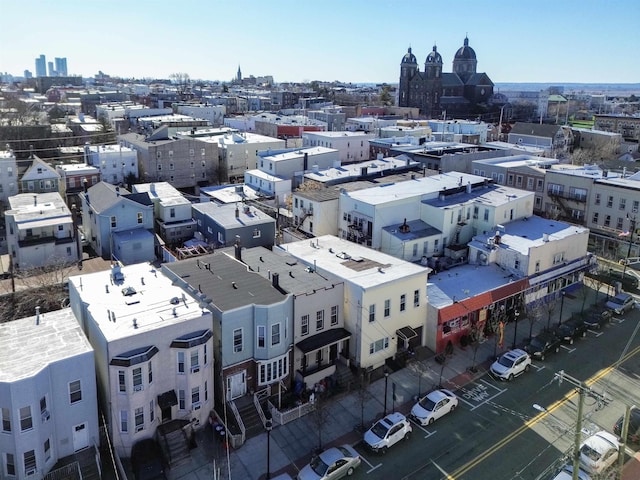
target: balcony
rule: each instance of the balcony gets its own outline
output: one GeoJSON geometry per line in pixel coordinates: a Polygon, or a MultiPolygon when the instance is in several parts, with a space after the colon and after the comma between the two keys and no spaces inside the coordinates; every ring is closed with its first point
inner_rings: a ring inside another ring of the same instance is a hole
{"type": "Polygon", "coordinates": [[[574,193],[555,190],[549,190],[547,192],[548,196],[552,198],[559,198],[573,201],[577,202],[586,203],[587,199],[587,195],[582,193],[574,193]]]}

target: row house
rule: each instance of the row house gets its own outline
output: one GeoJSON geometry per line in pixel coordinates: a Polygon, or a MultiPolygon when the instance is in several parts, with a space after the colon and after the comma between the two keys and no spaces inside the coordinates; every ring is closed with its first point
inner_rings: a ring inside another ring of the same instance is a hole
{"type": "Polygon", "coordinates": [[[0,442],[0,468],[2,478],[19,478],[42,479],[60,459],[90,447],[96,447],[100,444],[97,394],[95,381],[94,352],[69,308],[42,314],[36,306],[36,316],[0,323],[0,415],[1,419],[0,442]]]}
{"type": "Polygon", "coordinates": [[[82,163],[71,163],[69,164],[57,165],[55,168],[60,177],[62,187],[61,192],[68,206],[76,205],[78,207],[79,203],[77,195],[84,190],[85,186],[92,186],[101,181],[101,175],[100,170],[93,166],[82,163]]]}
{"type": "Polygon", "coordinates": [[[18,169],[15,154],[8,146],[6,150],[0,152],[0,204],[6,208],[8,197],[18,194],[18,188],[17,175],[18,169]]]}
{"type": "Polygon", "coordinates": [[[83,231],[86,239],[96,253],[106,259],[117,260],[125,264],[131,264],[155,260],[154,206],[147,192],[131,193],[123,187],[115,186],[105,182],[100,182],[78,194],[81,205],[83,231]]]}
{"type": "Polygon", "coordinates": [[[345,164],[365,161],[369,159],[369,141],[376,136],[371,133],[367,133],[360,131],[355,132],[351,131],[329,131],[327,132],[305,132],[302,136],[302,147],[313,147],[317,146],[331,148],[338,150],[340,164],[345,164]]]}
{"type": "Polygon", "coordinates": [[[36,156],[32,156],[31,160],[31,164],[21,176],[19,184],[21,193],[36,193],[61,192],[61,187],[60,176],[56,170],[48,164],[36,156]]]}
{"type": "Polygon", "coordinates": [[[545,156],[554,157],[562,157],[569,153],[574,142],[571,128],[557,125],[517,122],[512,127],[508,135],[508,143],[539,148],[543,148],[545,152],[545,156]]]}
{"type": "Polygon", "coordinates": [[[75,263],[79,260],[79,249],[72,214],[58,192],[50,193],[23,193],[8,198],[9,209],[4,212],[8,249],[15,269],[27,269],[55,266],[59,267],[75,263]]]}
{"type": "MultiPolygon", "coordinates": [[[[70,277],[69,282],[70,305],[76,318],[95,352],[95,377],[98,383],[99,401],[104,410],[111,442],[119,456],[129,458],[133,444],[143,439],[157,437],[165,444],[164,436],[173,430],[184,429],[188,435],[191,429],[206,424],[214,404],[214,344],[211,312],[200,307],[199,302],[148,263],[123,266],[116,262],[110,270],[70,277]]],[[[173,461],[180,452],[188,451],[187,437],[182,437],[182,442],[171,442],[169,456],[173,461]]]]}
{"type": "Polygon", "coordinates": [[[120,145],[102,145],[98,146],[84,145],[84,162],[89,165],[99,170],[100,174],[102,180],[115,185],[127,185],[132,183],[132,179],[136,179],[139,177],[138,158],[136,150],[120,145]]]}

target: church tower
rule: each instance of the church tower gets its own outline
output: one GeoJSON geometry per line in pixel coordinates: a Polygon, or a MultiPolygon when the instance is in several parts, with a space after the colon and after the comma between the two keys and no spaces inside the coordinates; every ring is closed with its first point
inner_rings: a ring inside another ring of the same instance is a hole
{"type": "Polygon", "coordinates": [[[476,53],[469,45],[468,37],[465,37],[463,46],[455,54],[453,62],[453,73],[455,73],[466,83],[470,77],[476,73],[477,65],[476,53]]]}
{"type": "Polygon", "coordinates": [[[418,66],[416,57],[413,55],[411,47],[409,47],[407,52],[403,57],[401,63],[401,69],[398,92],[398,105],[401,107],[407,107],[411,106],[409,101],[411,79],[415,76],[418,71],[418,66]]]}
{"type": "Polygon", "coordinates": [[[240,65],[238,67],[236,79],[237,83],[242,83],[242,76],[241,72],[240,65]]]}
{"type": "Polygon", "coordinates": [[[443,90],[442,83],[442,69],[443,63],[441,55],[437,51],[437,47],[435,44],[432,51],[428,55],[425,62],[425,71],[424,88],[422,92],[422,99],[421,108],[424,113],[431,118],[437,118],[440,114],[440,99],[443,90]]]}

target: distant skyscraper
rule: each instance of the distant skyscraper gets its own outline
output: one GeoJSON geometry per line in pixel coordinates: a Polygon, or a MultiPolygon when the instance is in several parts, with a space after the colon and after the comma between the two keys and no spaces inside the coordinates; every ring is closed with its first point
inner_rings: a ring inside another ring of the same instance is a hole
{"type": "Polygon", "coordinates": [[[24,77],[25,79],[29,79],[33,77],[32,72],[28,70],[24,70],[24,77]]]}
{"type": "Polygon", "coordinates": [[[45,77],[47,76],[46,71],[46,60],[45,55],[40,55],[39,57],[35,59],[35,63],[36,77],[45,77]]]}
{"type": "Polygon", "coordinates": [[[55,58],[55,69],[58,76],[62,76],[64,77],[68,76],[67,67],[67,60],[66,56],[61,58],[55,58]]]}
{"type": "Polygon", "coordinates": [[[48,74],[51,78],[52,77],[56,76],[56,72],[54,68],[54,63],[50,61],[48,63],[47,61],[48,69],[48,74]]]}

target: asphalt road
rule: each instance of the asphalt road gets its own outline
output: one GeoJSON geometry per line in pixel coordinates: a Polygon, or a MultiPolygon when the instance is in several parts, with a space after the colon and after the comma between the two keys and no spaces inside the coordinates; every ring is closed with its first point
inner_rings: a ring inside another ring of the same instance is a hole
{"type": "Polygon", "coordinates": [[[534,362],[534,368],[511,382],[500,382],[486,376],[456,392],[460,400],[458,409],[426,428],[414,424],[412,438],[394,446],[383,456],[370,453],[360,444],[356,445],[364,460],[353,479],[386,479],[525,480],[552,479],[555,463],[573,447],[578,399],[576,388],[566,380],[560,384],[555,378],[560,370],[583,382],[608,400],[605,405],[588,396],[584,402],[583,436],[601,429],[610,431],[627,404],[640,404],[640,308],[626,314],[624,319],[616,318],[601,331],[588,331],[586,337],[578,340],[572,345],[563,346],[557,354],[550,355],[544,362],[534,362]],[[535,410],[534,403],[544,407],[548,413],[535,410]]]}

